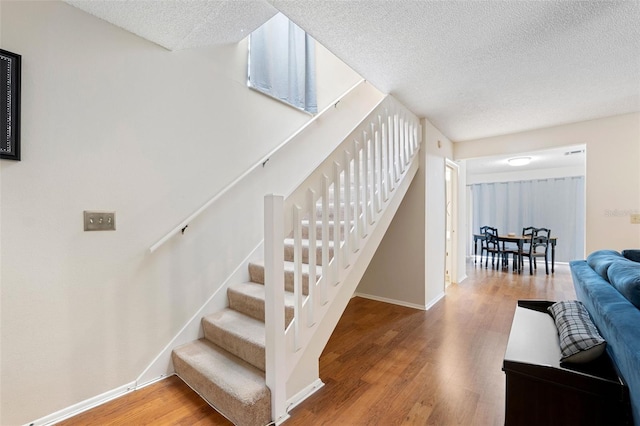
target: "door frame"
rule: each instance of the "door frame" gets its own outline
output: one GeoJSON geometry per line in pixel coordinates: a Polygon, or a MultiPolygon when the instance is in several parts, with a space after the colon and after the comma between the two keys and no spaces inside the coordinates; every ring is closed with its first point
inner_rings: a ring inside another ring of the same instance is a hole
{"type": "Polygon", "coordinates": [[[458,186],[460,169],[458,164],[449,159],[445,159],[445,242],[445,283],[447,270],[449,271],[450,280],[448,284],[454,283],[458,283],[458,269],[457,265],[458,247],[458,234],[459,190],[458,186]],[[451,213],[450,217],[451,225],[450,250],[447,250],[447,239],[446,235],[447,229],[446,223],[449,203],[451,207],[451,213]],[[448,182],[446,176],[447,172],[450,172],[450,182],[448,182]]]}

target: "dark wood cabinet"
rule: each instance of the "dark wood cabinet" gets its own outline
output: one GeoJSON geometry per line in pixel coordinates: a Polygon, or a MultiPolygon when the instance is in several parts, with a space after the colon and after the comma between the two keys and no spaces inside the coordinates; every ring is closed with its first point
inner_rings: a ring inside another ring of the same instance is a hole
{"type": "Polygon", "coordinates": [[[584,364],[560,363],[560,351],[557,330],[552,317],[546,312],[546,308],[554,302],[544,301],[519,301],[514,317],[503,363],[503,370],[506,376],[506,401],[505,422],[506,426],[521,425],[632,425],[628,388],[618,374],[614,365],[606,352],[595,361],[584,364]]]}

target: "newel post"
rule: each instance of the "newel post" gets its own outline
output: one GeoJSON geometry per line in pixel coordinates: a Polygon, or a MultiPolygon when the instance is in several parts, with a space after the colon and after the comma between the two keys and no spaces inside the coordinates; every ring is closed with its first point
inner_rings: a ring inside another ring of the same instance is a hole
{"type": "Polygon", "coordinates": [[[271,404],[272,420],[277,421],[286,417],[286,372],[284,300],[284,214],[283,209],[284,197],[271,194],[264,197],[264,214],[265,290],[265,294],[266,366],[266,383],[271,392],[271,404]]]}

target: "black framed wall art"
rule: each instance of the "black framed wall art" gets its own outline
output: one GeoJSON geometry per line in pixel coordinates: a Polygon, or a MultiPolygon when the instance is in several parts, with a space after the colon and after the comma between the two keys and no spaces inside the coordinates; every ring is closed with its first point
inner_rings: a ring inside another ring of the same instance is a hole
{"type": "Polygon", "coordinates": [[[0,131],[0,159],[20,160],[20,101],[21,79],[21,55],[10,52],[0,49],[0,120],[1,124],[0,131]]]}

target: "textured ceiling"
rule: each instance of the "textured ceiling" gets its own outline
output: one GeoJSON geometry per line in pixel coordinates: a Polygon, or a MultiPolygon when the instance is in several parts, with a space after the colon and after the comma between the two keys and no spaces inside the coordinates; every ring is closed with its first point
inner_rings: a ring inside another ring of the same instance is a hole
{"type": "Polygon", "coordinates": [[[65,0],[65,2],[124,29],[171,50],[176,50],[220,44],[237,43],[279,12],[264,0],[97,0],[65,0]]]}
{"type": "Polygon", "coordinates": [[[417,114],[427,118],[452,140],[462,141],[631,112],[640,111],[640,1],[510,1],[302,0],[201,1],[145,0],[67,0],[73,5],[170,49],[177,49],[238,41],[280,10],[384,93],[391,93],[417,114]]]}

